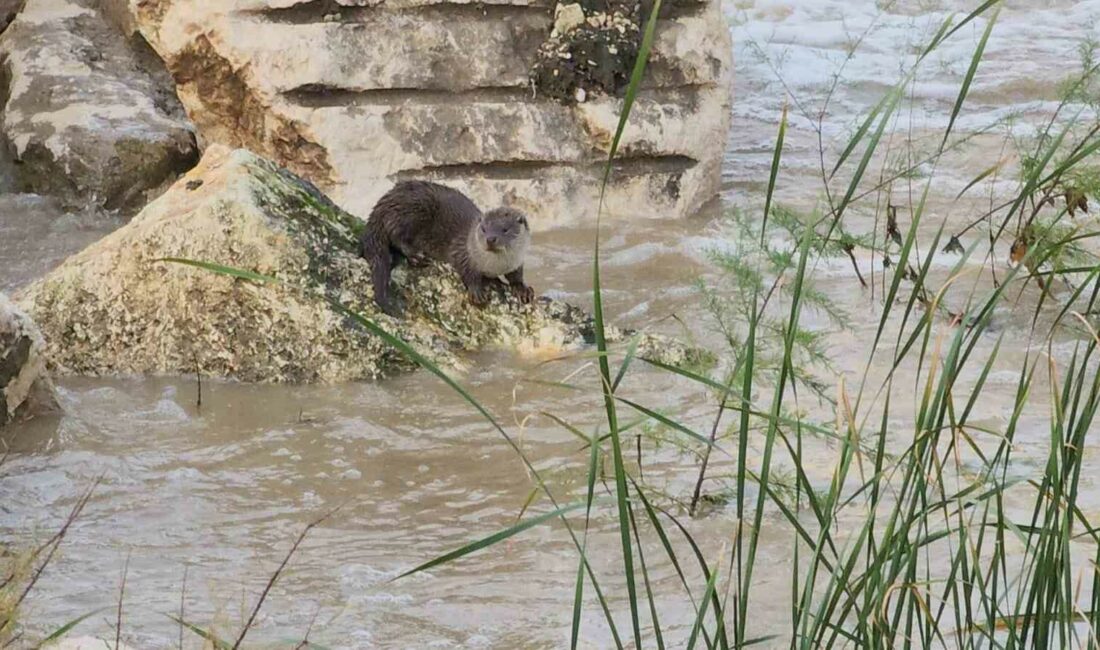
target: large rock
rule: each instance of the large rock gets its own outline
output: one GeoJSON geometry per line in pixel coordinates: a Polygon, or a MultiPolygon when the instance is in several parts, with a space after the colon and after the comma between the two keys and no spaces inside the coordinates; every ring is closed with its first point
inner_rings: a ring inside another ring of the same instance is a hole
{"type": "MultiPolygon", "coordinates": [[[[166,62],[177,81],[178,93],[205,139],[251,148],[319,184],[341,205],[362,217],[397,179],[410,177],[446,180],[470,194],[483,206],[507,201],[535,215],[541,226],[594,218],[603,161],[607,157],[622,100],[589,92],[581,103],[562,103],[536,91],[530,77],[541,48],[554,30],[555,3],[544,0],[386,0],[110,0],[129,6],[129,18],[166,62]]],[[[659,23],[654,58],[621,145],[621,158],[606,198],[607,212],[631,217],[688,215],[716,194],[729,123],[731,39],[718,0],[681,0],[659,23]]]]}
{"type": "Polygon", "coordinates": [[[110,208],[132,208],[144,203],[144,191],[157,187],[194,165],[198,156],[193,127],[189,124],[167,77],[159,80],[154,66],[163,64],[154,56],[145,56],[95,11],[96,0],[27,0],[25,7],[0,38],[0,55],[3,59],[2,73],[7,89],[2,130],[18,164],[17,175],[22,190],[56,195],[75,205],[94,203],[110,208]]]}
{"type": "MultiPolygon", "coordinates": [[[[408,360],[331,305],[333,299],[369,317],[440,363],[461,367],[459,351],[493,345],[557,351],[591,341],[592,321],[578,309],[548,299],[524,307],[502,292],[484,310],[470,306],[457,274],[442,265],[423,271],[403,270],[395,275],[408,318],[397,320],[376,312],[371,293],[368,264],[356,255],[357,234],[363,223],[335,206],[312,185],[246,151],[212,146],[194,169],[123,227],[70,259],[17,296],[43,329],[50,361],[58,372],[86,374],[145,373],[189,374],[195,372],[250,381],[343,381],[375,378],[411,366],[408,360]],[[171,257],[211,262],[278,277],[285,285],[264,285],[162,260],[171,257]]],[[[680,365],[706,362],[706,355],[649,335],[641,340],[640,353],[680,365]]],[[[628,334],[612,328],[611,337],[620,340],[628,334]]]]}
{"type": "Polygon", "coordinates": [[[29,317],[17,308],[4,294],[0,293],[0,425],[56,409],[57,403],[52,383],[47,375],[42,336],[29,317]]]}

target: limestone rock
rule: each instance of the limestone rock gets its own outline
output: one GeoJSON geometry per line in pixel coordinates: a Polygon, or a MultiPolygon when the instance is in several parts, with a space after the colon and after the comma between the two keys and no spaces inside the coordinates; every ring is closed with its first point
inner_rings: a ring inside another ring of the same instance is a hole
{"type": "Polygon", "coordinates": [[[558,4],[555,10],[554,31],[560,34],[567,34],[585,23],[585,17],[583,9],[579,3],[572,3],[568,4],[558,4]]]}
{"type": "MultiPolygon", "coordinates": [[[[320,185],[343,207],[364,218],[377,199],[399,179],[419,178],[449,182],[487,207],[506,201],[533,214],[537,228],[594,219],[602,170],[616,126],[622,99],[587,93],[583,104],[567,105],[532,91],[529,74],[540,47],[554,29],[555,4],[549,0],[220,0],[110,0],[128,3],[130,19],[164,60],[177,81],[178,94],[205,140],[252,149],[320,185]]],[[[731,42],[719,0],[684,1],[659,21],[654,53],[607,195],[606,213],[630,218],[689,215],[717,193],[730,116],[731,42]]]]}
{"type": "Polygon", "coordinates": [[[14,420],[27,418],[57,408],[56,395],[46,371],[42,336],[30,318],[16,307],[4,294],[0,293],[0,427],[14,420]]]}
{"type": "MultiPolygon", "coordinates": [[[[577,309],[547,299],[525,307],[503,291],[483,310],[470,305],[456,273],[442,265],[414,271],[399,267],[396,295],[404,301],[406,319],[393,319],[376,311],[371,293],[369,265],[357,255],[357,235],[363,223],[337,207],[310,184],[247,151],[211,145],[200,164],[123,227],[76,255],[18,296],[43,329],[50,361],[58,372],[82,374],[190,374],[195,372],[250,381],[341,381],[370,379],[413,367],[407,359],[331,304],[332,299],[371,319],[439,363],[461,368],[460,351],[501,345],[533,351],[578,347],[591,340],[592,321],[577,309]],[[184,258],[233,267],[278,278],[282,285],[261,284],[171,262],[164,258],[184,258]]],[[[646,336],[639,349],[671,363],[699,365],[708,355],[662,339],[646,336]]],[[[626,338],[630,333],[612,329],[611,340],[626,338]]]]}
{"type": "Polygon", "coordinates": [[[0,38],[3,77],[8,89],[2,129],[18,163],[18,180],[23,190],[56,195],[77,206],[93,202],[109,208],[131,208],[143,203],[144,191],[157,187],[194,164],[198,156],[193,128],[189,125],[174,93],[147,68],[150,63],[162,65],[156,57],[142,57],[95,11],[96,0],[28,0],[21,13],[0,38]]]}

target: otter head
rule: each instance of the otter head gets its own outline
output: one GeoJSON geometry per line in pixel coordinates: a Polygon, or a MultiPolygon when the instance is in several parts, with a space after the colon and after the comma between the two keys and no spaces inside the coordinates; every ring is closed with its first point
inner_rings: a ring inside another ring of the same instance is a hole
{"type": "Polygon", "coordinates": [[[496,277],[511,272],[523,265],[523,259],[530,241],[530,230],[526,216],[518,210],[507,207],[500,207],[485,213],[473,231],[470,254],[472,261],[485,276],[496,277]]]}

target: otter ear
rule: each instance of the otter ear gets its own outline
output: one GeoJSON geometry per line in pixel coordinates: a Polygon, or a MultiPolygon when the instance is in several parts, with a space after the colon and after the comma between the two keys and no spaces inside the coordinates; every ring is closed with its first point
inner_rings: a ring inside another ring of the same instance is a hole
{"type": "Polygon", "coordinates": [[[527,220],[525,216],[521,214],[520,213],[518,220],[519,224],[520,224],[525,228],[529,228],[527,220]]]}

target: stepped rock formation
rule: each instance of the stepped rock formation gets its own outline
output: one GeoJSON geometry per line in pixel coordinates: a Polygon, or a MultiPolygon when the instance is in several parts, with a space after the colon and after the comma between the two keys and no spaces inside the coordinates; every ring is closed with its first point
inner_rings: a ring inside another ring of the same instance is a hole
{"type": "MultiPolygon", "coordinates": [[[[76,374],[205,374],[251,381],[341,381],[371,379],[412,367],[410,361],[329,302],[335,300],[373,320],[439,363],[461,368],[460,352],[492,345],[553,354],[591,342],[593,321],[579,309],[546,298],[524,306],[502,289],[483,310],[472,306],[455,271],[439,264],[419,271],[401,267],[394,277],[408,317],[396,320],[377,312],[372,298],[369,265],[357,255],[357,235],[364,223],[338,208],[312,185],[252,153],[210,146],[199,165],[121,228],[76,255],[16,297],[42,328],[49,360],[57,372],[76,374]],[[279,278],[281,285],[262,284],[164,260],[182,258],[220,264],[279,278]]],[[[704,365],[709,355],[658,336],[641,335],[637,354],[675,365],[704,365]]],[[[621,340],[632,334],[610,327],[609,340],[621,340]]]]}
{"type": "MultiPolygon", "coordinates": [[[[584,101],[565,103],[539,93],[530,78],[542,45],[556,33],[554,0],[238,0],[107,0],[110,14],[128,29],[140,32],[163,59],[176,80],[179,96],[205,140],[250,148],[320,185],[342,206],[361,217],[396,180],[412,177],[446,181],[487,207],[506,201],[534,215],[537,228],[594,218],[603,162],[610,146],[622,100],[597,93],[581,93],[584,101]]],[[[715,195],[729,123],[730,37],[718,0],[680,0],[661,13],[652,61],[620,148],[620,159],[605,201],[609,214],[664,217],[690,214],[715,195]]],[[[571,16],[576,27],[576,8],[557,14],[571,16]]]]}
{"type": "Polygon", "coordinates": [[[46,363],[43,354],[43,339],[37,328],[28,316],[18,309],[4,294],[0,293],[0,425],[56,409],[57,403],[52,383],[46,373],[46,363]]]}
{"type": "Polygon", "coordinates": [[[172,89],[170,78],[157,79],[155,67],[164,65],[150,51],[143,57],[96,11],[97,0],[29,0],[0,38],[0,71],[6,88],[2,130],[16,162],[17,181],[23,191],[55,195],[78,208],[94,203],[109,208],[135,208],[144,203],[144,194],[192,166],[199,159],[195,136],[172,89]]]}

